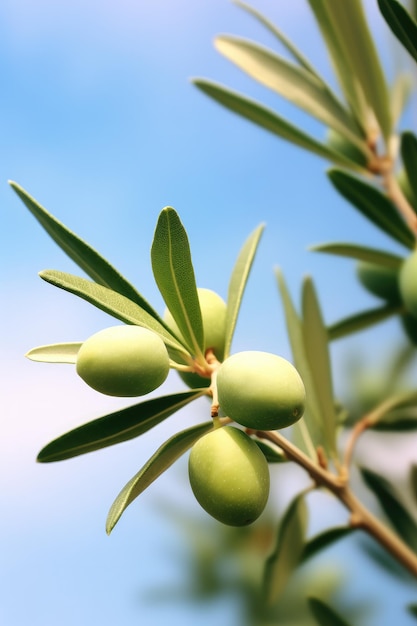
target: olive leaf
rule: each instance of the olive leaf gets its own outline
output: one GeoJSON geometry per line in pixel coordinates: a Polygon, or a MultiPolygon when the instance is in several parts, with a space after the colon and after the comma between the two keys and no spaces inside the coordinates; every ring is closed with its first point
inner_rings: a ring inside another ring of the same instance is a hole
{"type": "Polygon", "coordinates": [[[285,456],[284,452],[276,447],[273,447],[264,441],[256,439],[254,441],[260,449],[264,455],[268,463],[283,463],[288,461],[287,457],[285,456]]]}
{"type": "Polygon", "coordinates": [[[219,84],[203,79],[194,79],[192,83],[204,93],[225,107],[275,135],[338,165],[357,171],[365,170],[355,161],[324,143],[318,141],[274,112],[270,109],[243,95],[233,91],[219,84]]]}
{"type": "Polygon", "coordinates": [[[47,282],[70,293],[78,296],[117,319],[129,324],[135,324],[146,328],[158,334],[167,345],[184,354],[188,354],[185,349],[178,339],[173,336],[161,322],[128,298],[110,289],[78,276],[54,270],[45,270],[39,273],[40,277],[47,282]]]}
{"type": "Polygon", "coordinates": [[[218,51],[257,81],[281,95],[326,125],[337,131],[357,146],[362,152],[367,153],[368,149],[360,130],[352,116],[334,95],[328,86],[318,79],[309,71],[290,62],[264,47],[245,39],[225,35],[215,38],[215,45],[218,51]]]}
{"type": "Polygon", "coordinates": [[[330,8],[327,3],[322,0],[308,0],[311,10],[312,10],[323,39],[326,45],[337,78],[347,103],[361,126],[363,134],[366,134],[366,130],[368,118],[367,104],[358,78],[352,70],[343,49],[342,44],[330,12],[330,8]]]}
{"type": "Polygon", "coordinates": [[[305,543],[300,559],[300,564],[305,562],[331,545],[356,531],[352,526],[340,526],[338,527],[330,528],[314,536],[305,543]]]}
{"type": "Polygon", "coordinates": [[[234,0],[235,5],[245,10],[253,16],[275,36],[278,40],[287,50],[290,54],[303,68],[316,77],[316,79],[324,84],[324,80],[319,75],[315,68],[310,63],[308,60],[285,35],[271,22],[262,14],[249,5],[239,0],[234,0]]]}
{"type": "Polygon", "coordinates": [[[277,538],[275,547],[272,553],[268,558],[265,565],[263,588],[266,602],[270,605],[274,604],[278,599],[284,590],[290,576],[297,566],[303,550],[307,527],[308,513],[305,501],[305,493],[303,492],[292,500],[283,517],[279,526],[277,538]]]}
{"type": "Polygon", "coordinates": [[[28,359],[39,362],[58,363],[64,363],[75,364],[77,360],[77,354],[83,342],[68,342],[66,343],[59,343],[40,346],[34,348],[28,351],[25,355],[28,359]]]}
{"type": "Polygon", "coordinates": [[[140,306],[152,316],[158,319],[158,315],[151,306],[135,288],[105,259],[95,250],[59,221],[44,208],[20,186],[12,181],[8,181],[12,188],[32,214],[38,221],[44,229],[63,251],[84,271],[96,282],[125,296],[140,306]]]}
{"type": "Polygon", "coordinates": [[[396,0],[378,0],[378,5],[382,15],[393,33],[398,39],[414,59],[417,63],[417,23],[408,12],[401,3],[396,0]]]}
{"type": "Polygon", "coordinates": [[[328,605],[318,598],[314,597],[309,597],[308,600],[309,606],[312,613],[319,626],[349,626],[349,623],[347,622],[337,613],[328,605]]]}
{"type": "Polygon", "coordinates": [[[413,551],[417,553],[417,525],[405,506],[398,497],[393,486],[383,477],[369,469],[364,467],[359,467],[361,475],[369,489],[371,489],[377,498],[382,509],[394,528],[397,532],[413,551]]]}
{"type": "Polygon", "coordinates": [[[374,186],[368,184],[356,177],[342,170],[332,168],[327,173],[330,180],[339,193],[366,217],[385,233],[408,248],[413,249],[415,244],[415,237],[398,213],[393,203],[380,191],[374,186]]]}
{"type": "Polygon", "coordinates": [[[165,302],[179,329],[191,354],[200,356],[204,351],[204,332],[200,307],[190,249],[187,234],[175,210],[171,207],[167,207],[160,212],[154,235],[151,251],[152,268],[156,282],[165,302]]]}
{"type": "Polygon", "coordinates": [[[354,244],[344,243],[329,243],[310,246],[311,251],[332,254],[340,256],[373,263],[380,266],[389,268],[398,269],[402,263],[404,259],[398,255],[393,254],[382,250],[354,244]]]}
{"type": "Polygon", "coordinates": [[[302,321],[293,303],[283,275],[280,269],[276,268],[275,272],[283,306],[286,325],[294,361],[295,366],[299,373],[303,381],[306,391],[306,410],[304,415],[299,421],[294,424],[293,428],[297,438],[299,446],[309,455],[311,459],[316,460],[316,445],[322,445],[323,441],[322,432],[322,422],[317,398],[311,371],[304,344],[303,328],[302,321]]]}
{"type": "Polygon", "coordinates": [[[360,87],[369,107],[374,113],[385,141],[388,142],[392,131],[392,121],[389,103],[388,90],[383,71],[376,48],[369,30],[361,0],[349,0],[349,2],[335,2],[331,0],[325,0],[320,3],[325,14],[325,22],[331,25],[333,44],[336,39],[338,41],[336,56],[343,56],[344,72],[350,71],[356,82],[360,87]]]}
{"type": "Polygon", "coordinates": [[[146,432],[188,404],[204,395],[204,390],[192,390],[155,398],[122,409],[82,425],[62,435],[48,444],[38,453],[37,461],[44,463],[53,462],[71,458],[123,442],[139,436],[146,432]]]}
{"type": "Polygon", "coordinates": [[[417,210],[417,136],[410,132],[404,132],[401,136],[401,155],[409,187],[411,191],[413,205],[415,210],[417,210]]]}
{"type": "Polygon", "coordinates": [[[417,464],[412,464],[410,472],[410,476],[411,486],[414,497],[415,502],[417,503],[417,464]]]}
{"type": "Polygon", "coordinates": [[[229,281],[227,307],[225,330],[225,341],[224,358],[229,357],[231,345],[241,304],[243,296],[253,263],[264,228],[263,223],[254,230],[245,242],[239,253],[229,281]]]}
{"type": "Polygon", "coordinates": [[[181,456],[203,435],[213,429],[213,422],[211,421],[194,426],[178,433],[173,436],[160,446],[154,454],[140,470],[125,486],[121,491],[111,506],[106,523],[106,531],[109,535],[127,507],[153,482],[177,460],[181,456]]]}
{"type": "Polygon", "coordinates": [[[316,291],[312,279],[308,277],[304,280],[302,294],[303,340],[307,359],[310,365],[310,371],[316,395],[316,399],[321,418],[323,433],[323,446],[333,459],[337,458],[336,437],[337,418],[336,414],[330,361],[328,332],[324,324],[316,291]]]}
{"type": "Polygon", "coordinates": [[[389,303],[347,317],[327,326],[329,340],[332,341],[349,336],[351,334],[367,329],[376,324],[384,321],[402,312],[402,306],[395,303],[389,303]]]}

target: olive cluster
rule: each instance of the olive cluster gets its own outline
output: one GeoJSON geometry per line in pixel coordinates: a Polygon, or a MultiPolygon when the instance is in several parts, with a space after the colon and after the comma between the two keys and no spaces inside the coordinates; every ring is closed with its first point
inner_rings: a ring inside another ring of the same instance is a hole
{"type": "MultiPolygon", "coordinates": [[[[243,429],[260,430],[273,430],[288,427],[303,415],[305,400],[304,385],[296,369],[286,359],[271,353],[256,351],[243,351],[224,358],[227,304],[212,290],[198,289],[205,339],[204,349],[214,355],[216,366],[205,371],[180,371],[181,378],[192,388],[210,386],[208,393],[213,396],[213,404],[218,400],[219,412],[239,426],[222,426],[221,420],[215,421],[214,429],[199,439],[192,448],[189,459],[189,477],[192,490],[199,504],[216,519],[226,524],[241,526],[252,523],[263,511],[269,496],[269,468],[265,457],[255,440],[243,429]]],[[[76,367],[78,374],[86,383],[99,392],[114,396],[141,396],[159,387],[166,380],[170,367],[170,356],[162,339],[154,332],[135,325],[121,325],[105,329],[93,335],[82,344],[78,353],[76,367]]],[[[180,332],[168,310],[164,312],[164,322],[180,338],[180,332]]]]}

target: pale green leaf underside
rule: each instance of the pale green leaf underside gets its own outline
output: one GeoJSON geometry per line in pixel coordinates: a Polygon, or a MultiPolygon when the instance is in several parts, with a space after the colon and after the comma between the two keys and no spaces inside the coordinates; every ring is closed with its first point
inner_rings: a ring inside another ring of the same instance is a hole
{"type": "Polygon", "coordinates": [[[13,181],[9,181],[12,188],[44,229],[60,248],[88,275],[96,282],[121,294],[133,301],[155,317],[159,317],[151,306],[135,288],[105,259],[95,250],[59,221],[45,209],[21,187],[13,181]]]}
{"type": "Polygon", "coordinates": [[[321,157],[341,166],[357,171],[364,171],[358,164],[325,144],[319,142],[268,108],[252,100],[221,85],[202,79],[195,79],[193,82],[200,90],[226,108],[265,129],[286,140],[321,157]]]}
{"type": "Polygon", "coordinates": [[[233,3],[245,10],[253,16],[272,33],[298,63],[319,80],[324,83],[315,69],[306,58],[283,33],[271,22],[259,12],[249,5],[238,0],[233,3]]]}
{"type": "Polygon", "coordinates": [[[415,238],[403,220],[399,215],[393,203],[380,191],[375,187],[366,183],[345,171],[334,168],[328,171],[328,177],[339,193],[347,200],[367,218],[388,235],[407,247],[413,250],[415,243],[415,238]]]}
{"type": "Polygon", "coordinates": [[[397,314],[402,312],[401,307],[396,304],[388,304],[361,312],[345,318],[328,326],[327,329],[330,342],[348,336],[351,334],[367,329],[376,324],[384,321],[397,314]]]}
{"type": "Polygon", "coordinates": [[[151,399],[143,402],[120,410],[94,420],[68,432],[49,443],[39,452],[37,460],[44,463],[64,460],[123,442],[139,436],[146,432],[191,402],[199,398],[205,393],[201,390],[193,390],[151,399]]]}
{"type": "Polygon", "coordinates": [[[383,136],[387,142],[392,132],[392,123],[388,90],[379,57],[367,24],[361,0],[350,0],[346,2],[334,2],[334,0],[324,0],[325,7],[333,28],[334,35],[339,41],[340,51],[344,56],[346,62],[350,68],[352,74],[358,81],[369,106],[373,111],[380,127],[383,136]]]}
{"type": "Polygon", "coordinates": [[[322,421],[316,396],[311,372],[304,345],[302,321],[295,308],[281,270],[277,268],[275,271],[285,316],[286,326],[294,361],[295,366],[303,380],[306,391],[306,410],[304,416],[294,426],[295,431],[300,442],[299,446],[316,462],[316,445],[322,445],[322,421]]]}
{"type": "Polygon", "coordinates": [[[274,604],[282,593],[291,574],[297,566],[303,550],[307,528],[308,513],[305,501],[305,495],[303,492],[293,500],[282,518],[278,533],[276,545],[273,552],[266,561],[264,577],[264,591],[266,600],[269,605],[274,604]]]}
{"type": "Polygon", "coordinates": [[[241,249],[232,272],[231,277],[229,282],[225,334],[225,346],[224,357],[229,356],[232,341],[241,304],[244,292],[257,249],[265,226],[261,223],[252,233],[248,238],[241,249]]]}
{"type": "Polygon", "coordinates": [[[339,256],[355,259],[355,260],[368,262],[385,267],[394,269],[398,269],[403,261],[403,258],[397,255],[385,251],[358,245],[345,243],[330,243],[311,246],[311,251],[333,254],[339,256]]]}
{"type": "Polygon", "coordinates": [[[366,101],[358,79],[352,71],[343,50],[340,39],[335,29],[327,3],[322,0],[308,0],[310,7],[312,10],[324,41],[325,41],[333,67],[346,100],[348,103],[363,131],[366,131],[368,117],[368,113],[366,101]]]}
{"type": "Polygon", "coordinates": [[[189,349],[193,355],[201,355],[204,351],[204,333],[200,307],[190,249],[187,234],[175,210],[167,206],[159,215],[151,250],[152,268],[156,282],[165,302],[175,321],[189,349]]]}
{"type": "Polygon", "coordinates": [[[122,295],[112,290],[88,280],[74,275],[54,270],[46,270],[39,273],[42,279],[55,286],[78,296],[117,319],[129,324],[133,324],[144,327],[155,332],[162,338],[166,345],[171,347],[182,353],[185,352],[184,346],[165,328],[165,326],[138,305],[122,295]]]}
{"type": "Polygon", "coordinates": [[[331,366],[328,345],[329,340],[327,330],[324,324],[315,288],[311,279],[306,277],[303,284],[302,300],[303,322],[303,338],[307,359],[310,365],[310,370],[322,422],[324,439],[323,443],[325,449],[333,458],[337,458],[336,441],[336,419],[331,366]]]}
{"type": "Polygon", "coordinates": [[[308,71],[290,62],[267,49],[247,40],[229,36],[221,36],[216,38],[215,45],[222,54],[257,81],[289,100],[326,125],[337,131],[355,144],[367,154],[368,149],[354,120],[343,106],[331,92],[329,88],[308,71]]]}
{"type": "Polygon", "coordinates": [[[107,518],[106,527],[106,531],[109,535],[129,504],[135,499],[153,482],[177,460],[181,456],[203,435],[214,428],[211,421],[187,429],[176,434],[164,443],[160,447],[141,469],[126,485],[119,494],[111,507],[107,518]]]}
{"type": "Polygon", "coordinates": [[[75,364],[77,360],[77,354],[83,342],[68,342],[66,343],[59,343],[40,346],[33,348],[24,355],[32,361],[54,363],[64,363],[75,364]]]}

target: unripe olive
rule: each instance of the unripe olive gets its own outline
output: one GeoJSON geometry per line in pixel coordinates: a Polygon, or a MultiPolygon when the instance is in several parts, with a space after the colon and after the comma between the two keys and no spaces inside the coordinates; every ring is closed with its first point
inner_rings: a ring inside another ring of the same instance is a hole
{"type": "Polygon", "coordinates": [[[369,262],[362,261],[357,264],[357,276],[362,285],[372,294],[389,302],[395,303],[401,301],[398,280],[399,269],[386,267],[369,262]]]}
{"type": "Polygon", "coordinates": [[[417,318],[417,249],[405,259],[400,269],[399,276],[399,287],[405,307],[409,313],[410,313],[417,318]]]}
{"type": "Polygon", "coordinates": [[[229,426],[214,430],[200,438],[192,448],[189,459],[189,475],[191,487],[198,502],[210,515],[222,523],[234,526],[243,526],[254,522],[265,508],[269,494],[270,481],[268,465],[264,455],[254,441],[245,432],[229,426]]]}
{"type": "MultiPolygon", "coordinates": [[[[212,348],[217,359],[221,361],[224,355],[226,313],[227,307],[225,302],[218,294],[211,290],[203,288],[197,288],[202,317],[204,332],[204,352],[209,348],[212,348]]],[[[179,375],[190,388],[206,387],[210,385],[210,378],[206,378],[194,373],[184,372],[179,372],[179,375]]],[[[181,334],[169,310],[167,308],[164,313],[163,318],[169,328],[179,335],[181,334]]]]}
{"type": "Polygon", "coordinates": [[[90,337],[82,344],[77,356],[76,368],[77,372],[86,383],[97,391],[108,395],[126,397],[140,396],[148,393],[160,386],[166,380],[169,370],[169,357],[164,343],[158,335],[147,329],[133,325],[122,325],[107,328],[96,333],[90,337]]]}
{"type": "Polygon", "coordinates": [[[262,430],[273,430],[286,427],[297,421],[303,415],[305,402],[305,390],[303,382],[295,367],[286,359],[271,353],[256,351],[247,351],[233,354],[221,364],[217,374],[217,387],[219,404],[225,415],[242,425],[250,428],[262,430]]]}

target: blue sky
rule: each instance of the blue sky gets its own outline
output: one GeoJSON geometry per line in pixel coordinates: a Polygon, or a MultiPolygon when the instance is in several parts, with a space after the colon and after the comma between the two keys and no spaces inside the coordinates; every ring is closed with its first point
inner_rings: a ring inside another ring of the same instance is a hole
{"type": "MultiPolygon", "coordinates": [[[[309,244],[332,240],[349,240],[396,249],[337,196],[323,176],[327,163],[285,143],[239,119],[206,98],[191,85],[190,77],[202,76],[219,81],[261,100],[321,138],[324,130],[282,100],[252,82],[218,55],[211,44],[215,34],[230,32],[273,44],[271,37],[245,13],[227,1],[154,0],[148,4],[133,1],[52,0],[3,0],[0,7],[0,131],[1,281],[4,301],[1,309],[2,381],[1,489],[3,494],[0,621],[6,626],[69,625],[151,623],[196,623],[193,606],[156,606],[136,599],[136,591],[178,579],[177,563],[171,560],[166,545],[183,540],[158,508],[159,499],[175,494],[175,499],[198,515],[196,504],[180,486],[186,474],[182,463],[131,507],[110,539],[104,534],[104,522],[111,500],[166,436],[204,416],[204,405],[185,411],[140,440],[60,464],[37,466],[35,456],[46,442],[69,429],[122,406],[124,401],[97,395],[80,382],[71,367],[33,364],[22,357],[29,348],[51,342],[81,340],[113,321],[104,314],[41,281],[36,272],[48,268],[74,272],[75,267],[39,227],[7,185],[7,179],[15,180],[56,216],[110,259],[161,312],[165,308],[152,278],[148,255],[159,210],[169,204],[177,210],[189,234],[198,284],[226,296],[229,275],[243,240],[261,222],[268,224],[252,273],[236,334],[235,349],[263,349],[290,356],[272,268],[281,266],[296,297],[302,276],[312,273],[322,296],[325,317],[329,322],[374,302],[356,286],[350,262],[324,259],[307,251],[309,244]]],[[[272,4],[259,0],[255,7],[271,16],[327,77],[332,75],[305,1],[272,4]]],[[[369,332],[366,348],[362,336],[352,343],[377,363],[387,345],[402,338],[394,322],[369,332]]],[[[220,614],[230,626],[237,622],[233,604],[220,600],[198,618],[198,624],[210,624],[220,614]]],[[[365,2],[385,55],[391,44],[372,1],[365,2]]],[[[350,349],[342,342],[334,348],[337,381],[343,386],[343,360],[350,349]]],[[[166,391],[182,388],[174,376],[169,377],[166,391]]]]}

